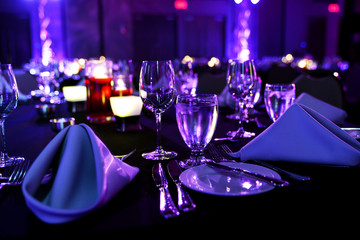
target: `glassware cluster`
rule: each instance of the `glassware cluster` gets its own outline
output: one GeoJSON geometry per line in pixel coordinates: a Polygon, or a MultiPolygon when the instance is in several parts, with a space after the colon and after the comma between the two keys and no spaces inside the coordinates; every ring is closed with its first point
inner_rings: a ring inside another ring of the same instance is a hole
{"type": "Polygon", "coordinates": [[[228,136],[232,138],[232,140],[237,140],[237,139],[253,137],[255,135],[254,133],[245,131],[243,126],[243,122],[244,108],[246,104],[246,99],[251,95],[251,91],[254,87],[254,82],[257,77],[254,61],[252,60],[243,61],[235,59],[231,59],[229,62],[227,72],[227,85],[230,93],[239,105],[239,126],[237,130],[228,132],[228,136]]]}

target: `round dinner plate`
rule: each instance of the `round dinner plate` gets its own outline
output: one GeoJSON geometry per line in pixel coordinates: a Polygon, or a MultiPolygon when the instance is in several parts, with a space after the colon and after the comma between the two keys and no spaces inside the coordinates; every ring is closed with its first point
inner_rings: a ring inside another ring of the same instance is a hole
{"type": "MultiPolygon", "coordinates": [[[[200,192],[213,195],[226,196],[239,196],[252,195],[266,192],[275,189],[273,185],[263,182],[239,173],[212,168],[204,164],[188,169],[181,173],[180,178],[182,184],[191,189],[200,192]]],[[[253,172],[279,179],[281,179],[280,175],[276,172],[268,168],[253,164],[232,162],[225,162],[221,164],[233,167],[238,167],[253,172]]]]}

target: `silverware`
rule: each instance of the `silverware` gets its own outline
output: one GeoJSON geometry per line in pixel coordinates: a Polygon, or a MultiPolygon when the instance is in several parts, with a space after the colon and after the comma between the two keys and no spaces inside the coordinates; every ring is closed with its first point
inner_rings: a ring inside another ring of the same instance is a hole
{"type": "Polygon", "coordinates": [[[167,166],[168,172],[170,176],[175,184],[177,188],[178,198],[178,206],[180,210],[185,212],[194,210],[196,207],[196,205],[182,186],[181,182],[179,178],[182,171],[181,170],[176,160],[170,160],[167,166]]]}
{"type": "Polygon", "coordinates": [[[160,192],[160,211],[163,217],[167,219],[168,218],[177,217],[180,213],[176,206],[175,205],[172,199],[168,189],[168,183],[166,178],[165,173],[162,168],[160,161],[159,163],[155,163],[152,170],[152,176],[154,181],[160,192]]]}
{"type": "Polygon", "coordinates": [[[206,154],[208,154],[210,159],[215,161],[216,162],[235,162],[235,161],[224,157],[219,151],[216,146],[212,143],[209,143],[207,149],[206,154]]]}
{"type": "Polygon", "coordinates": [[[273,178],[268,176],[253,172],[252,172],[248,170],[237,167],[231,167],[210,161],[205,163],[207,164],[207,165],[214,168],[224,170],[226,171],[237,172],[241,174],[245,174],[245,175],[268,183],[276,187],[285,187],[289,185],[289,184],[287,181],[280,179],[273,178]]]}
{"type": "Polygon", "coordinates": [[[14,166],[12,171],[9,177],[1,177],[0,189],[5,186],[8,185],[13,185],[11,186],[23,184],[22,183],[30,164],[28,160],[20,160],[19,163],[14,166]]]}
{"type": "Polygon", "coordinates": [[[113,155],[118,158],[119,158],[119,160],[123,161],[124,160],[134,153],[136,151],[136,147],[135,149],[128,153],[129,154],[121,155],[113,155]]]}
{"type": "Polygon", "coordinates": [[[222,138],[215,138],[212,140],[217,141],[225,141],[235,142],[239,141],[237,140],[232,137],[224,137],[222,138]]]}
{"type": "MultiPolygon", "coordinates": [[[[277,173],[283,174],[293,179],[300,181],[308,181],[312,179],[308,176],[302,175],[287,171],[283,169],[277,167],[265,162],[256,160],[251,160],[254,162],[258,164],[269,168],[273,170],[279,172],[277,173]]],[[[233,153],[229,147],[227,145],[223,144],[224,145],[220,145],[220,146],[225,153],[229,155],[229,154],[233,153]]]]}

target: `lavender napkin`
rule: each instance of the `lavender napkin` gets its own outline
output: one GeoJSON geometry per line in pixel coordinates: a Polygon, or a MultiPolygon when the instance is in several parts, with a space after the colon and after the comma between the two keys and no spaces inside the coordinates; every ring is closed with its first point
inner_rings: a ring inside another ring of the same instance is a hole
{"type": "Polygon", "coordinates": [[[22,185],[22,189],[27,205],[40,220],[49,223],[62,223],[77,219],[103,206],[135,177],[139,169],[131,166],[121,161],[112,155],[108,149],[104,144],[86,124],[80,124],[67,127],[55,136],[53,140],[47,145],[34,162],[28,172],[22,185]],[[49,169],[52,169],[51,179],[44,185],[44,177],[49,173],[49,169]]]}
{"type": "Polygon", "coordinates": [[[344,110],[329,104],[321,100],[316,98],[311,95],[306,93],[307,92],[304,92],[296,98],[295,102],[306,106],[309,107],[327,118],[337,124],[340,124],[344,122],[347,117],[347,114],[344,110]]]}
{"type": "Polygon", "coordinates": [[[288,161],[329,165],[344,166],[352,166],[359,165],[360,161],[360,143],[354,139],[335,124],[326,118],[310,108],[295,103],[275,122],[259,135],[247,144],[239,151],[233,154],[234,157],[239,157],[243,160],[251,160],[288,161]]]}

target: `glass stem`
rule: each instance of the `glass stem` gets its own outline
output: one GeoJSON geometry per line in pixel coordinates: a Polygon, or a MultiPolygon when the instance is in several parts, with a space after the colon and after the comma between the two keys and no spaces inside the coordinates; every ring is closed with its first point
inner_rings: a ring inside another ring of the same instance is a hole
{"type": "Polygon", "coordinates": [[[1,153],[0,158],[0,164],[2,164],[5,160],[6,162],[6,155],[7,157],[6,149],[5,132],[5,125],[4,127],[5,120],[4,118],[0,118],[0,132],[1,130],[0,137],[0,149],[1,153]]]}
{"type": "Polygon", "coordinates": [[[203,159],[205,159],[203,155],[203,151],[196,151],[192,150],[191,152],[190,159],[194,164],[194,166],[199,165],[203,163],[203,159]]]}
{"type": "Polygon", "coordinates": [[[157,152],[158,152],[162,151],[161,138],[161,113],[155,113],[156,118],[156,122],[157,138],[157,149],[156,147],[157,152]]]}
{"type": "Polygon", "coordinates": [[[242,120],[244,112],[243,113],[244,102],[240,100],[239,103],[239,115],[238,130],[238,134],[243,134],[244,132],[243,124],[242,120]]]}

